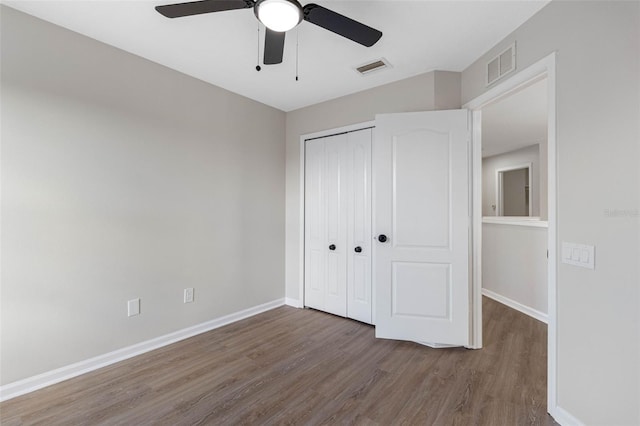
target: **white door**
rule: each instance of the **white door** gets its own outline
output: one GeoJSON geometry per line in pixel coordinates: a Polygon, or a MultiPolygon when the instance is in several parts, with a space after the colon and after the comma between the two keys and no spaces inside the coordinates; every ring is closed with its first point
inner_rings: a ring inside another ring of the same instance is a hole
{"type": "Polygon", "coordinates": [[[344,212],[347,207],[343,172],[345,165],[346,135],[338,135],[329,137],[307,141],[305,153],[306,157],[305,176],[305,305],[345,317],[347,313],[346,258],[347,249],[346,218],[344,212]]]}
{"type": "Polygon", "coordinates": [[[313,308],[320,309],[324,308],[325,288],[326,241],[325,234],[325,209],[323,204],[324,198],[324,184],[323,180],[325,163],[324,158],[325,144],[317,141],[307,141],[305,147],[305,253],[305,268],[304,272],[305,278],[305,305],[313,308]]]}
{"type": "Polygon", "coordinates": [[[326,247],[325,251],[327,255],[326,272],[326,286],[325,311],[342,316],[347,316],[346,272],[347,235],[345,210],[347,205],[347,195],[344,185],[346,160],[345,155],[346,150],[345,135],[337,135],[325,139],[325,157],[326,161],[325,172],[326,241],[326,247]]]}
{"type": "Polygon", "coordinates": [[[347,247],[348,252],[347,261],[347,317],[367,323],[372,323],[371,251],[372,247],[371,228],[371,160],[372,129],[365,129],[347,134],[348,187],[347,192],[348,196],[347,221],[348,236],[347,247]]]}
{"type": "Polygon", "coordinates": [[[371,260],[372,252],[371,223],[371,153],[372,133],[371,128],[357,131],[305,141],[305,306],[370,323],[372,318],[371,260]]]}
{"type": "Polygon", "coordinates": [[[373,191],[374,263],[374,286],[376,293],[376,337],[449,345],[468,345],[470,320],[469,305],[470,276],[469,271],[470,251],[469,238],[470,224],[469,163],[470,124],[467,110],[456,110],[413,113],[377,115],[373,149],[372,170],[374,181],[373,191]]]}

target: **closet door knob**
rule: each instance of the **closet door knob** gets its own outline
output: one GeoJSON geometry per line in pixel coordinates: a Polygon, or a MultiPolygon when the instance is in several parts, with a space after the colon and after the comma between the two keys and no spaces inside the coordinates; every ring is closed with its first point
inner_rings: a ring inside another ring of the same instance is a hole
{"type": "Polygon", "coordinates": [[[362,248],[360,246],[356,246],[358,247],[355,247],[354,251],[357,253],[361,253],[362,252],[362,248]]]}
{"type": "Polygon", "coordinates": [[[378,241],[382,243],[386,242],[387,240],[387,236],[383,234],[382,234],[378,236],[378,241]]]}
{"type": "Polygon", "coordinates": [[[333,251],[337,248],[336,247],[334,244],[330,244],[332,245],[329,245],[329,250],[333,251]]]}

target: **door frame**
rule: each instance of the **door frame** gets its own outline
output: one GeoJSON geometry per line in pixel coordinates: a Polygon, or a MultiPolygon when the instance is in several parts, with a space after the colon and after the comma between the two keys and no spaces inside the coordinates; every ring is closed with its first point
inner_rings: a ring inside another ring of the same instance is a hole
{"type": "MultiPolygon", "coordinates": [[[[300,191],[299,200],[300,200],[299,209],[300,224],[299,231],[299,279],[299,302],[297,307],[304,308],[305,304],[305,294],[304,290],[305,284],[305,204],[305,169],[306,141],[310,140],[358,131],[368,129],[375,129],[375,120],[358,123],[339,127],[301,135],[299,141],[299,149],[300,153],[299,166],[300,173],[299,174],[300,191]]],[[[373,309],[375,301],[375,293],[372,288],[372,323],[375,324],[375,309],[373,309]]]]}
{"type": "MultiPolygon", "coordinates": [[[[518,170],[527,169],[528,180],[530,188],[532,185],[532,179],[533,175],[532,170],[533,163],[531,162],[509,166],[497,168],[495,171],[496,179],[495,191],[496,197],[496,216],[504,216],[504,196],[503,192],[504,188],[503,173],[506,172],[518,170]]],[[[529,191],[527,199],[528,205],[528,217],[533,217],[533,202],[532,191],[529,191]]]]}
{"type": "Polygon", "coordinates": [[[472,348],[482,348],[482,176],[481,131],[481,109],[486,106],[501,99],[526,86],[542,79],[547,78],[548,128],[547,142],[548,182],[548,266],[547,272],[548,286],[547,397],[547,411],[556,418],[557,408],[557,256],[558,251],[557,230],[557,177],[558,173],[556,127],[556,52],[554,52],[498,84],[464,105],[472,113],[472,172],[473,176],[472,191],[473,202],[472,209],[473,248],[472,259],[472,306],[480,309],[472,309],[472,348]]]}

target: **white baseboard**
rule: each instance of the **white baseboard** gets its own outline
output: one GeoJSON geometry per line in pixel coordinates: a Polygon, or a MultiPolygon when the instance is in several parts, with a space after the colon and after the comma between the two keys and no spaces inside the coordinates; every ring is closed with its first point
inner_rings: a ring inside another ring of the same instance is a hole
{"type": "Polygon", "coordinates": [[[584,423],[580,421],[568,412],[562,408],[556,405],[555,409],[550,411],[551,416],[553,417],[556,422],[563,426],[584,426],[584,423]]]}
{"type": "Polygon", "coordinates": [[[115,363],[188,338],[258,314],[276,308],[285,304],[285,299],[278,299],[273,301],[252,307],[174,332],[127,347],[66,366],[5,385],[0,387],[0,401],[4,401],[45,387],[95,370],[115,363]]]}
{"type": "Polygon", "coordinates": [[[503,296],[484,288],[483,287],[482,292],[483,295],[499,302],[523,313],[538,320],[547,324],[548,322],[548,315],[542,312],[503,296]]]}
{"type": "Polygon", "coordinates": [[[287,298],[285,298],[285,303],[286,305],[298,308],[302,308],[303,306],[303,305],[299,299],[287,298]]]}

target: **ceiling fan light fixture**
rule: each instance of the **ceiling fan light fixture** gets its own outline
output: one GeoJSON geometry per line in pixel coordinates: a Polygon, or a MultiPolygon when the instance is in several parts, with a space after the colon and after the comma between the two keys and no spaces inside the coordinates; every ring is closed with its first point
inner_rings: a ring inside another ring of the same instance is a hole
{"type": "Polygon", "coordinates": [[[273,31],[280,32],[288,31],[298,25],[302,19],[302,8],[296,0],[259,0],[255,6],[255,13],[259,20],[268,28],[273,31]]]}

